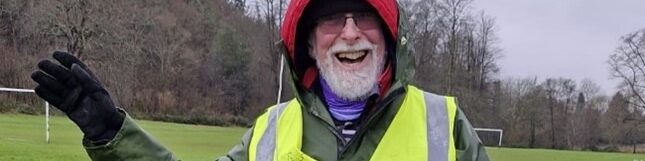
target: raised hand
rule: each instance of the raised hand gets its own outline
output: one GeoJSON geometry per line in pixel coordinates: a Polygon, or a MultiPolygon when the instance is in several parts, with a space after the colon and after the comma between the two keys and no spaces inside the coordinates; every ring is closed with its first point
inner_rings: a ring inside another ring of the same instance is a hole
{"type": "Polygon", "coordinates": [[[85,138],[95,142],[106,142],[113,139],[120,128],[124,118],[117,110],[109,94],[101,84],[98,79],[80,60],[66,52],[57,51],[53,53],[53,58],[58,61],[60,65],[47,60],[43,60],[38,63],[39,70],[32,73],[31,78],[39,84],[35,89],[36,94],[50,103],[65,113],[83,132],[85,138]]]}

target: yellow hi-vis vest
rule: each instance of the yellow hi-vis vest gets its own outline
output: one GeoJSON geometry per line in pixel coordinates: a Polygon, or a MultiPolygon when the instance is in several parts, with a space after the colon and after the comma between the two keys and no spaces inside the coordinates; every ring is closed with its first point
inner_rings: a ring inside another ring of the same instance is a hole
{"type": "MultiPolygon", "coordinates": [[[[453,97],[446,97],[424,92],[412,86],[408,86],[405,98],[401,106],[369,160],[376,161],[402,160],[409,161],[456,161],[456,156],[453,135],[454,123],[457,107],[453,97]]],[[[258,118],[254,127],[248,153],[250,161],[311,161],[316,160],[301,151],[303,130],[302,108],[296,99],[271,107],[267,112],[258,118]]]]}

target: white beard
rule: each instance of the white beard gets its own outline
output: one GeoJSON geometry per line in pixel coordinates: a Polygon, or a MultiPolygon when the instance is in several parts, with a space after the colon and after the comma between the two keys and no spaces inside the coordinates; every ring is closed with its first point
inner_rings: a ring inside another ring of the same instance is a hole
{"type": "Polygon", "coordinates": [[[322,55],[315,53],[311,53],[314,57],[321,75],[326,81],[333,93],[348,101],[364,100],[372,94],[378,91],[378,78],[382,72],[384,65],[385,53],[381,54],[384,56],[378,56],[376,52],[380,51],[377,45],[371,43],[366,40],[362,40],[351,46],[342,41],[336,41],[324,55],[322,55]],[[367,48],[370,52],[363,61],[371,61],[361,69],[352,71],[348,71],[338,66],[333,62],[337,59],[334,54],[335,53],[340,51],[363,50],[367,48]],[[318,58],[319,56],[325,56],[324,61],[318,58]],[[371,56],[371,60],[367,58],[371,56]]]}

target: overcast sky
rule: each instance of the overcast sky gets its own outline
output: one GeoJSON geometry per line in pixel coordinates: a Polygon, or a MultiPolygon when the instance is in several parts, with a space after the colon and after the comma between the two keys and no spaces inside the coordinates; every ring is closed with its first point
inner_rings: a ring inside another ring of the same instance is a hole
{"type": "Polygon", "coordinates": [[[608,58],[620,43],[620,37],[645,27],[645,0],[475,0],[473,5],[475,10],[484,10],[487,14],[496,18],[497,32],[500,41],[499,45],[503,50],[503,58],[498,62],[502,69],[501,74],[502,78],[513,77],[517,78],[524,77],[536,76],[542,80],[548,77],[560,77],[571,78],[577,81],[587,78],[595,82],[601,86],[603,93],[610,95],[615,91],[619,80],[610,80],[609,69],[607,62],[608,58]]]}

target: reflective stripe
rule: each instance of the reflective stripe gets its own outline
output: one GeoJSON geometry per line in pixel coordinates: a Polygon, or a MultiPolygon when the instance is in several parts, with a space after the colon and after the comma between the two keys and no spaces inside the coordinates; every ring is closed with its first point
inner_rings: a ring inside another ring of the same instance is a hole
{"type": "Polygon", "coordinates": [[[262,136],[257,144],[256,154],[255,159],[257,161],[269,161],[274,159],[274,153],[276,145],[275,141],[276,135],[276,130],[278,122],[278,119],[288,104],[288,102],[285,103],[282,103],[278,105],[270,111],[268,120],[267,121],[267,128],[261,136],[262,136]]]}
{"type": "Polygon", "coordinates": [[[457,160],[456,157],[456,150],[454,137],[454,126],[456,118],[457,110],[457,105],[456,98],[452,97],[445,97],[447,103],[446,106],[448,113],[448,120],[449,126],[448,135],[449,133],[448,142],[449,140],[448,145],[449,145],[448,150],[448,157],[449,161],[453,161],[457,160]]]}
{"type": "Polygon", "coordinates": [[[449,127],[448,123],[449,121],[446,109],[446,101],[445,97],[437,95],[430,93],[424,92],[425,101],[426,107],[427,133],[426,131],[427,138],[428,150],[428,161],[448,161],[448,151],[449,147],[448,144],[450,135],[449,134],[449,127]]]}

